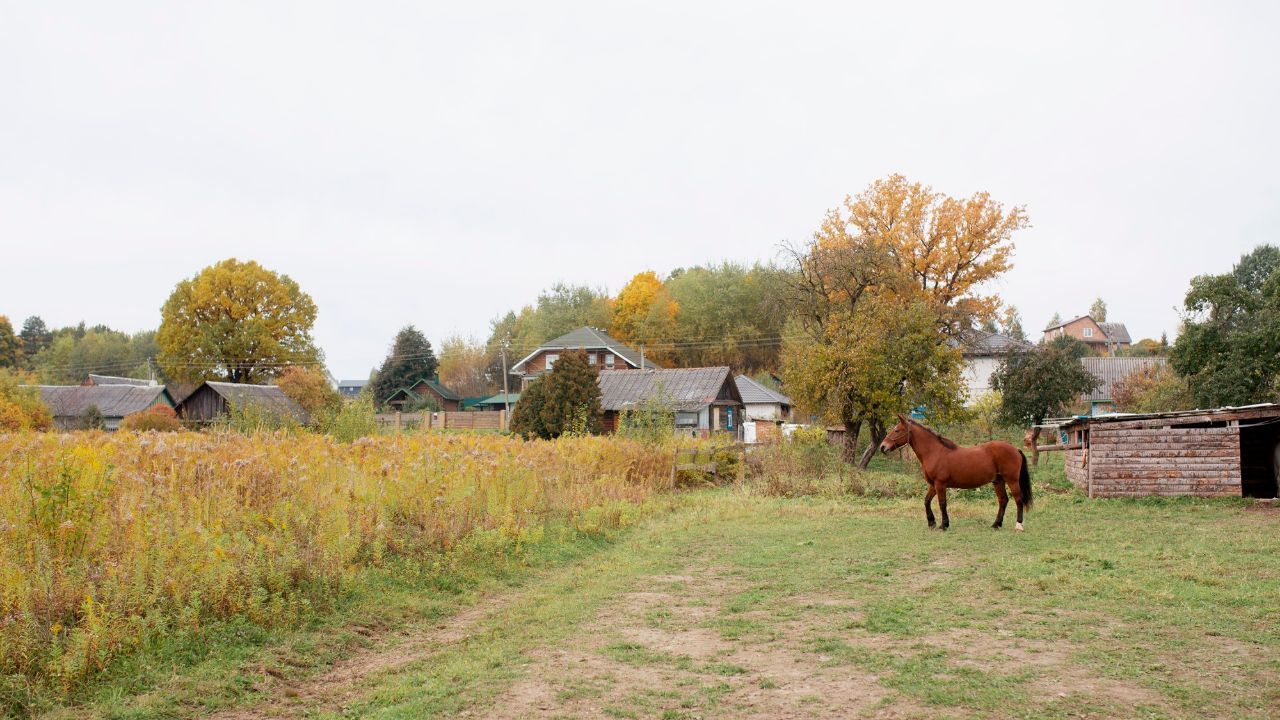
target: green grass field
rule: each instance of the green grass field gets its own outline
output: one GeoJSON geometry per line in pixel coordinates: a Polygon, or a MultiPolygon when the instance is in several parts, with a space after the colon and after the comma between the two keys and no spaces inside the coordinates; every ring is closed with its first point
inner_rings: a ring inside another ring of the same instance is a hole
{"type": "Polygon", "coordinates": [[[75,707],[51,711],[49,717],[699,718],[726,717],[1276,717],[1280,712],[1280,509],[1243,500],[1088,501],[1066,488],[1052,463],[1036,472],[1038,496],[1024,534],[989,529],[996,508],[990,490],[953,493],[949,533],[926,530],[922,507],[923,485],[906,465],[887,463],[860,481],[873,497],[842,495],[839,480],[795,499],[764,496],[754,487],[693,490],[665,500],[633,528],[603,537],[556,533],[510,550],[508,563],[472,567],[462,552],[450,567],[390,569],[302,631],[275,634],[225,627],[197,654],[188,649],[118,670],[75,707]]]}

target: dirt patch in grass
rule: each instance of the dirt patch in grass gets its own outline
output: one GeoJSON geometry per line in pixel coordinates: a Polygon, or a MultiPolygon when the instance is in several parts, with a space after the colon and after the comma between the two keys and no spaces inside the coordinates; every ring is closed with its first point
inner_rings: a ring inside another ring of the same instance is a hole
{"type": "MultiPolygon", "coordinates": [[[[803,650],[804,624],[792,622],[779,623],[769,642],[743,642],[715,628],[725,617],[726,603],[746,590],[741,580],[712,573],[690,574],[647,578],[644,589],[625,595],[598,615],[581,647],[536,651],[528,675],[495,703],[494,709],[476,714],[500,719],[568,717],[583,718],[650,717],[677,718],[690,717],[791,718],[874,715],[881,717],[909,717],[922,710],[880,685],[875,676],[855,668],[829,666],[824,657],[803,650]]],[[[767,612],[728,612],[729,618],[748,623],[766,623],[767,612]]],[[[814,596],[805,600],[806,605],[846,607],[845,601],[814,596]]]]}

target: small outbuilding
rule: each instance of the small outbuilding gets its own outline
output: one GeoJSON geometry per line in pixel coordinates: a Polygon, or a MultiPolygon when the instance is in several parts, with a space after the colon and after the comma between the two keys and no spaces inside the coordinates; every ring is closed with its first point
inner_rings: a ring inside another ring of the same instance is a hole
{"type": "Polygon", "coordinates": [[[105,384],[104,385],[38,386],[40,397],[53,417],[55,427],[62,430],[74,430],[86,428],[91,408],[96,408],[101,419],[103,429],[115,431],[125,416],[146,410],[155,405],[174,406],[174,401],[163,385],[149,385],[105,384]]]}
{"type": "Polygon", "coordinates": [[[194,424],[206,424],[216,422],[226,417],[231,406],[252,406],[256,410],[277,418],[291,421],[306,425],[309,421],[308,413],[277,386],[228,383],[224,382],[206,381],[200,385],[189,395],[177,404],[176,411],[182,421],[194,424]]]}
{"type": "Polygon", "coordinates": [[[1112,414],[1072,419],[1058,425],[1065,444],[1065,473],[1070,481],[1093,497],[1119,497],[1191,495],[1203,497],[1236,496],[1271,498],[1277,497],[1277,455],[1280,442],[1280,404],[1265,404],[1252,406],[1149,414],[1112,414]]]}
{"type": "Polygon", "coordinates": [[[727,433],[741,438],[744,404],[729,367],[707,367],[703,368],[602,370],[598,376],[603,414],[603,427],[608,432],[617,431],[621,413],[649,400],[669,406],[674,412],[676,429],[681,434],[706,437],[714,433],[727,433]]]}

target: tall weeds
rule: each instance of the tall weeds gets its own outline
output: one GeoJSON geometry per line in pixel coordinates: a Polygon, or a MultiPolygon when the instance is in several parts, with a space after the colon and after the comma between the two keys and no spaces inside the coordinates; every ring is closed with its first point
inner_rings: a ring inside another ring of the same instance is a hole
{"type": "Polygon", "coordinates": [[[670,449],[597,436],[530,442],[490,435],[403,435],[363,438],[347,444],[305,432],[244,435],[226,432],[207,434],[0,434],[0,704],[20,708],[25,693],[69,690],[122,655],[137,651],[156,637],[200,633],[204,623],[235,617],[268,626],[293,623],[316,603],[331,600],[358,568],[395,558],[429,558],[483,530],[518,537],[552,521],[591,531],[622,523],[625,509],[667,487],[672,459],[670,449]]]}

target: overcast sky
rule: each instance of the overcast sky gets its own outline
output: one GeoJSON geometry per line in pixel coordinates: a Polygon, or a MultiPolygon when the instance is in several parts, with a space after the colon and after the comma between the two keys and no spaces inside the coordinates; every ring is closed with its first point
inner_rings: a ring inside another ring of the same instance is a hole
{"type": "Polygon", "coordinates": [[[878,3],[517,2],[511,3],[15,2],[0,0],[0,311],[15,322],[37,313],[53,327],[83,321],[134,331],[157,327],[160,307],[176,282],[223,258],[254,259],[297,280],[320,307],[315,334],[336,376],[363,377],[381,360],[396,329],[413,322],[435,342],[454,332],[485,337],[490,320],[559,280],[617,290],[633,273],[721,260],[772,260],[780,242],[810,237],[826,210],[879,177],[898,171],[955,196],[985,189],[1002,202],[1026,205],[1033,227],[1017,236],[1016,265],[997,288],[1035,330],[1054,314],[1083,314],[1098,294],[1136,338],[1176,332],[1178,307],[1193,274],[1225,271],[1248,248],[1280,239],[1280,3],[878,3]]]}

